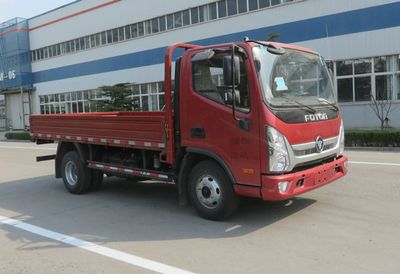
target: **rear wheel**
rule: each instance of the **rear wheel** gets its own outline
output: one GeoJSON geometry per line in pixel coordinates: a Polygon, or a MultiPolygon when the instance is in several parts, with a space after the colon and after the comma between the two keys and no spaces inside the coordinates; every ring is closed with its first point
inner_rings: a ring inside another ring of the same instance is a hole
{"type": "Polygon", "coordinates": [[[222,220],[228,217],[234,213],[238,206],[238,198],[233,189],[232,184],[223,169],[215,163],[210,161],[203,161],[196,165],[191,172],[189,178],[189,195],[194,206],[199,214],[206,219],[215,220],[222,220]]]}
{"type": "Polygon", "coordinates": [[[82,194],[87,190],[90,185],[91,179],[91,171],[82,163],[78,154],[76,151],[70,151],[64,155],[62,162],[62,176],[64,184],[67,189],[70,193],[77,194],[82,194]]]}

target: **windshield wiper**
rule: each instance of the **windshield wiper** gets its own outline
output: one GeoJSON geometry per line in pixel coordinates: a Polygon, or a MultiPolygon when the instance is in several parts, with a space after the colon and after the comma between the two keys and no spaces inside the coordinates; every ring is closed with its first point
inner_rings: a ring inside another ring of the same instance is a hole
{"type": "Polygon", "coordinates": [[[302,109],[307,109],[310,113],[315,114],[317,111],[313,108],[302,103],[292,98],[285,96],[281,96],[281,97],[286,99],[291,102],[293,102],[302,107],[304,108],[302,109]]]}
{"type": "Polygon", "coordinates": [[[318,98],[318,101],[326,104],[332,107],[335,111],[339,111],[339,110],[338,106],[334,104],[323,98],[318,98]]]}

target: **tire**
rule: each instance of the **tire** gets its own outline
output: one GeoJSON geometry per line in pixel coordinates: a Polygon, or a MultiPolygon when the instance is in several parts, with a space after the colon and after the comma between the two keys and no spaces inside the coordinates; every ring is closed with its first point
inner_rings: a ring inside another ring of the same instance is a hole
{"type": "Polygon", "coordinates": [[[239,199],[234,190],[231,182],[222,168],[212,161],[204,161],[197,164],[192,170],[189,176],[189,196],[191,201],[199,215],[210,220],[224,220],[233,214],[237,208],[239,199]]]}
{"type": "Polygon", "coordinates": [[[104,177],[104,173],[102,171],[98,170],[91,170],[91,180],[90,184],[89,191],[97,191],[100,189],[101,189],[104,177]]]}
{"type": "Polygon", "coordinates": [[[76,151],[70,151],[64,155],[61,166],[62,172],[62,176],[64,184],[68,191],[73,194],[81,194],[87,191],[90,186],[91,180],[91,171],[82,163],[78,154],[76,151]]]}

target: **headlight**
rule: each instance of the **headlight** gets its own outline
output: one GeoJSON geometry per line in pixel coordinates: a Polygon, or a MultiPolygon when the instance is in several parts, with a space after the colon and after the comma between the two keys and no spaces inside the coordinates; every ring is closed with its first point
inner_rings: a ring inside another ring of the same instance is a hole
{"type": "Polygon", "coordinates": [[[344,129],[343,120],[341,121],[340,132],[340,143],[339,145],[340,149],[339,154],[342,155],[344,151],[345,145],[345,138],[344,129]]]}
{"type": "Polygon", "coordinates": [[[287,170],[290,164],[288,152],[286,145],[285,138],[284,136],[272,127],[267,127],[267,138],[269,158],[269,172],[282,172],[287,170]]]}

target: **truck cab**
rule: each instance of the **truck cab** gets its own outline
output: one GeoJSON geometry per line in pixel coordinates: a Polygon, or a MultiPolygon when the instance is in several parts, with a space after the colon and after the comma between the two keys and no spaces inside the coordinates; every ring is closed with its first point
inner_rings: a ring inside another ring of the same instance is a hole
{"type": "MultiPolygon", "coordinates": [[[[180,117],[179,126],[181,145],[187,152],[200,154],[210,158],[223,169],[237,194],[271,200],[285,200],[333,181],[347,173],[347,158],[343,156],[344,142],[344,132],[342,120],[335,98],[332,80],[324,60],[319,54],[304,48],[281,44],[245,41],[241,43],[221,45],[188,50],[179,62],[177,75],[181,74],[178,80],[180,117]]],[[[220,178],[214,178],[209,174],[202,174],[203,177],[190,179],[198,182],[195,186],[201,206],[211,208],[218,205],[220,178]]]]}

